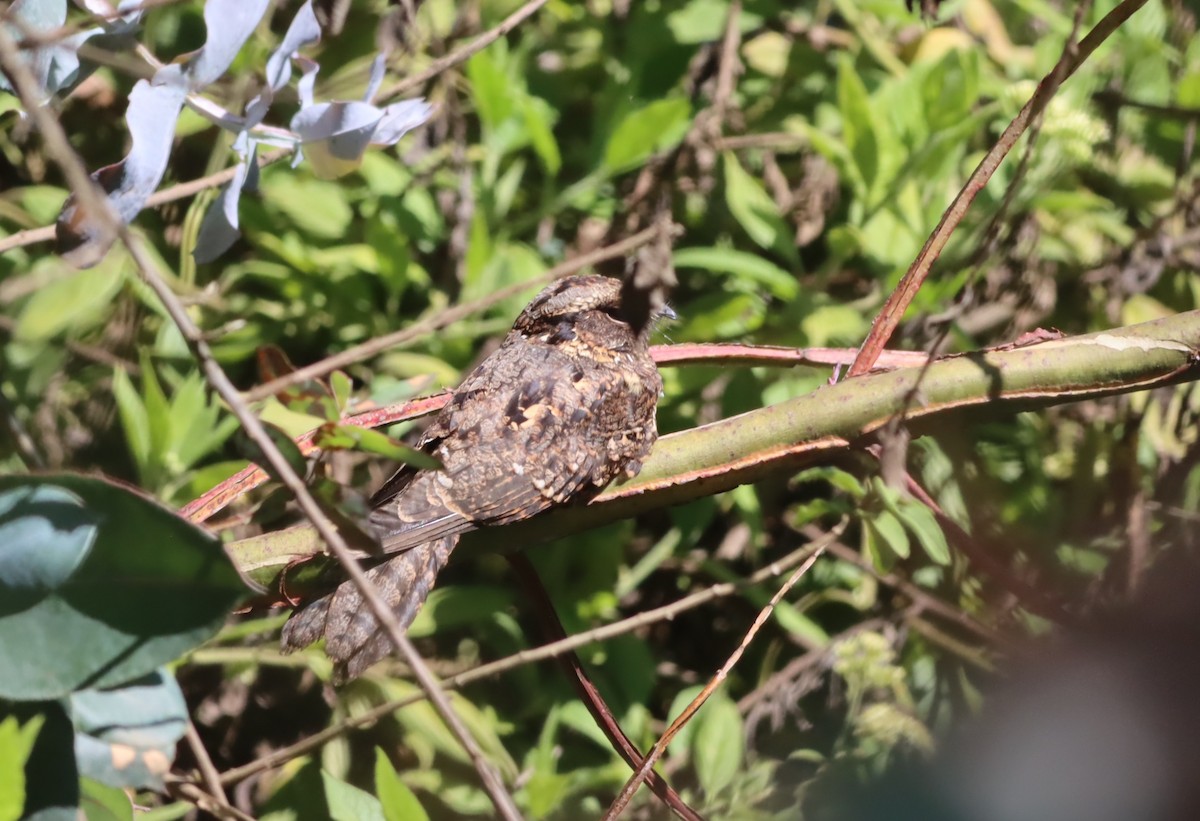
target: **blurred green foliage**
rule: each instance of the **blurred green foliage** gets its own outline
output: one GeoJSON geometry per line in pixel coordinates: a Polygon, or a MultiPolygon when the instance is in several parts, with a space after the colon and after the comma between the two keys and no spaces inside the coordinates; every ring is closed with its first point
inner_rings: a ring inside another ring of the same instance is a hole
{"type": "MultiPolygon", "coordinates": [[[[663,341],[732,341],[794,346],[854,346],[973,167],[1059,57],[1072,24],[1070,3],[949,0],[927,21],[898,0],[836,0],[812,5],[746,0],[739,17],[731,92],[712,125],[728,0],[550,2],[528,22],[426,87],[439,112],[395,150],[369,152],[359,172],[332,182],[279,162],[263,170],[260,197],[242,197],[243,239],[218,263],[196,266],[189,260],[207,196],[142,213],[135,225],[239,385],[255,383],[255,349],[273,345],[303,364],[543,273],[557,262],[625,233],[646,201],[663,200],[685,232],[675,245],[677,323],[662,328],[663,341]]],[[[835,466],[777,478],[531,551],[569,633],[611,622],[760,567],[800,546],[808,529],[851,517],[846,540],[866,561],[821,558],[714,697],[671,746],[662,770],[690,803],[714,818],[789,818],[827,780],[870,777],[896,758],[921,757],[941,731],[974,708],[992,646],[908,604],[862,565],[897,574],[971,617],[997,626],[1040,628],[996,580],[953,552],[926,509],[882,483],[871,461],[849,457],[835,466]]],[[[1047,326],[1076,334],[1200,307],[1194,130],[1200,99],[1200,38],[1184,5],[1151,0],[1065,84],[1050,105],[1026,161],[1027,135],[983,191],[915,301],[896,345],[971,350],[1047,326]]],[[[38,244],[0,255],[1,401],[10,436],[0,453],[3,470],[102,469],[180,505],[237,468],[232,419],[211,396],[180,338],[119,250],[89,272],[75,272],[38,244]]],[[[985,541],[1001,566],[1065,598],[1096,601],[1127,586],[1130,511],[1139,504],[1154,551],[1195,544],[1186,524],[1200,506],[1199,390],[1185,387],[1008,417],[955,418],[912,443],[908,467],[955,520],[985,541]]],[[[257,782],[254,811],[270,819],[487,816],[492,810],[464,754],[426,703],[344,734],[257,782]]],[[[282,659],[269,632],[234,627],[177,672],[216,765],[229,768],[416,688],[390,663],[334,694],[319,651],[282,659]]],[[[597,817],[629,775],[555,666],[522,666],[456,694],[454,701],[531,818],[597,817]]],[[[732,651],[779,582],[767,581],[632,635],[585,646],[579,655],[629,736],[644,750],[732,651]]],[[[446,674],[542,642],[536,623],[497,557],[453,565],[411,632],[446,674]]],[[[385,403],[455,382],[526,301],[523,294],[349,369],[356,400],[385,403]]],[[[660,430],[681,430],[810,391],[829,377],[815,368],[666,368],[660,430]]],[[[6,113],[0,136],[0,236],[51,223],[66,193],[40,145],[6,113]]],[[[427,0],[404,34],[410,51],[392,60],[397,79],[515,10],[515,0],[427,0]]],[[[127,76],[105,68],[59,112],[75,146],[93,169],[120,157],[127,76]]],[[[321,45],[319,94],[359,93],[387,3],[352,4],[344,30],[321,45]]],[[[233,163],[225,135],[185,116],[167,182],[193,179],[233,163]]],[[[288,15],[275,14],[210,94],[232,109],[249,99],[288,15]]],[[[187,1],[150,11],[143,41],[163,60],[197,45],[202,4],[187,1]]],[[[369,486],[387,466],[339,453],[318,469],[344,483],[369,486]]],[[[259,492],[226,525],[279,516],[278,494],[259,492]]],[[[1116,3],[1100,0],[1084,19],[1085,31],[1116,3]]],[[[25,729],[6,723],[1,737],[24,738],[25,729]]]]}

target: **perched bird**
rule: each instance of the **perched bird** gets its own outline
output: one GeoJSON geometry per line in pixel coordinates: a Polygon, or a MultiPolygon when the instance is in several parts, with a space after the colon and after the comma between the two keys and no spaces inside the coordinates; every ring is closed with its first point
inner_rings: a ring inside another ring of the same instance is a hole
{"type": "MultiPolygon", "coordinates": [[[[416,445],[442,462],[443,470],[401,469],[374,495],[369,523],[389,558],[367,572],[403,628],[411,624],[462,533],[484,526],[515,522],[568,503],[589,500],[619,476],[635,476],[657,437],[655,411],[663,384],[647,347],[652,316],[629,317],[623,311],[622,281],[600,276],[579,276],[562,279],[547,287],[524,309],[500,347],[465,378],[416,445]]],[[[335,681],[356,677],[391,651],[392,643],[353,584],[345,581],[333,592],[302,607],[285,625],[281,641],[284,651],[298,650],[324,636],[326,653],[335,661],[335,681]]],[[[652,312],[669,315],[669,308],[652,312]]]]}

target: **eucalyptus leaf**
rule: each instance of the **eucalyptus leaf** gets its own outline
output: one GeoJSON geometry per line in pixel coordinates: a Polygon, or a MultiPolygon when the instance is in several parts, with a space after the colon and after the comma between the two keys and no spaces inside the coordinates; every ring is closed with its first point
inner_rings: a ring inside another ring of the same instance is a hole
{"type": "Polygon", "coordinates": [[[111,687],[139,677],[178,657],[215,633],[233,603],[247,590],[216,539],[147,499],[99,479],[64,476],[0,476],[0,670],[0,697],[20,699],[55,699],[85,687],[111,687]]]}

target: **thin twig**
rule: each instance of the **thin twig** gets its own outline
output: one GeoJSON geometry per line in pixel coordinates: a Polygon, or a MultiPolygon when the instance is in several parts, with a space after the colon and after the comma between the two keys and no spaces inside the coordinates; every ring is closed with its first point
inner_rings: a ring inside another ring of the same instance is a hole
{"type": "Polygon", "coordinates": [[[548,0],[529,0],[495,27],[477,37],[469,43],[432,63],[429,67],[394,84],[377,95],[377,99],[386,100],[417,88],[448,69],[465,61],[511,31],[545,5],[548,0]]]}
{"type": "Polygon", "coordinates": [[[868,372],[894,332],[905,312],[971,204],[1037,114],[1047,105],[1060,84],[1078,69],[1081,64],[1126,20],[1147,0],[1124,0],[1093,28],[1074,51],[1068,45],[1058,63],[1040,83],[1032,96],[978,165],[945,212],[918,255],[877,316],[858,356],[847,375],[851,377],[868,372]]]}
{"type": "Polygon", "coordinates": [[[185,738],[200,771],[203,783],[215,802],[228,807],[229,802],[218,773],[190,717],[185,724],[185,738]]]}
{"type": "Polygon", "coordinates": [[[244,396],[246,402],[253,402],[267,398],[292,385],[324,375],[447,326],[529,289],[572,274],[584,268],[621,256],[655,239],[660,228],[653,226],[616,243],[561,263],[540,276],[508,286],[479,299],[453,307],[394,332],[368,341],[250,389],[244,396]]]}
{"type": "MultiPolygon", "coordinates": [[[[161,190],[150,196],[146,204],[147,208],[155,207],[194,195],[202,191],[224,185],[233,179],[237,170],[233,166],[194,180],[177,184],[161,190]]],[[[56,225],[51,225],[20,231],[6,237],[0,237],[0,254],[18,248],[55,239],[56,225]]],[[[265,153],[258,158],[258,166],[262,168],[292,155],[293,149],[282,149],[265,153]]]]}
{"type": "MultiPolygon", "coordinates": [[[[973,266],[972,280],[978,277],[980,267],[991,255],[1000,237],[1001,229],[1016,198],[1017,193],[1032,164],[1032,160],[1045,119],[1045,108],[1035,113],[1031,119],[1025,146],[1017,166],[1007,187],[1002,202],[992,215],[984,232],[983,238],[968,264],[973,266]]],[[[1051,73],[1065,71],[1065,57],[1075,58],[1077,52],[1077,38],[1085,18],[1092,5],[1091,0],[1082,0],[1077,6],[1062,58],[1051,73]]],[[[949,333],[950,325],[946,324],[942,337],[949,333]]]]}
{"type": "MultiPolygon", "coordinates": [[[[674,602],[604,626],[573,635],[566,639],[517,653],[446,678],[443,683],[444,689],[458,689],[471,683],[540,661],[553,658],[587,645],[624,635],[646,626],[673,619],[678,615],[780,575],[812,556],[824,543],[806,545],[740,581],[718,583],[674,602]]],[[[424,700],[424,694],[416,694],[385,703],[323,730],[290,746],[276,750],[250,763],[227,771],[221,775],[222,784],[228,785],[278,766],[319,747],[348,729],[372,723],[402,708],[424,700]]]]}
{"type": "Polygon", "coordinates": [[[218,802],[196,784],[180,780],[169,780],[165,786],[168,794],[179,797],[215,816],[230,821],[256,821],[253,817],[227,803],[218,802]]]}
{"type": "Polygon", "coordinates": [[[711,136],[715,138],[720,136],[724,129],[725,113],[732,96],[735,85],[734,79],[738,66],[738,51],[741,41],[740,21],[742,10],[742,0],[734,0],[730,3],[727,13],[722,40],[718,72],[711,110],[711,136]]]}
{"type": "Polygon", "coordinates": [[[701,691],[684,709],[653,746],[638,770],[627,782],[604,816],[605,821],[612,821],[621,815],[653,766],[661,756],[672,739],[695,714],[722,683],[739,660],[761,627],[765,623],[781,600],[812,566],[824,550],[823,544],[790,576],[759,614],[734,652],[701,691]]]}
{"type": "Polygon", "coordinates": [[[25,109],[41,132],[48,154],[58,163],[79,201],[79,206],[101,232],[115,233],[125,245],[143,280],[154,292],[183,337],[213,390],[225,400],[250,440],[260,449],[269,465],[292,494],[300,508],[361,593],[380,624],[386,630],[445,723],[468,754],[499,814],[507,820],[521,817],[494,767],[485,759],[480,748],[450,704],[446,694],[405,635],[394,614],[378,594],[346,544],[293,468],[275,445],[260,420],[251,411],[212,354],[207,341],[173,291],[167,285],[131,231],[119,221],[70,144],[61,125],[39,101],[40,93],[37,82],[20,58],[10,34],[0,26],[0,64],[9,77],[25,109]]]}

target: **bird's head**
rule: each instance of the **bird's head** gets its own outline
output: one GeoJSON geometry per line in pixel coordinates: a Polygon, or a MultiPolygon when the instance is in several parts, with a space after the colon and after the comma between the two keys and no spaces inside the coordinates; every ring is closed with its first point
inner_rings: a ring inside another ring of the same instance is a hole
{"type": "MultiPolygon", "coordinates": [[[[596,275],[584,275],[563,278],[549,285],[530,302],[514,323],[514,330],[530,333],[542,328],[559,324],[562,320],[588,314],[602,314],[615,321],[630,326],[630,321],[622,309],[623,282],[618,279],[596,275]]],[[[674,312],[667,306],[658,311],[656,317],[675,318],[674,312]]]]}

